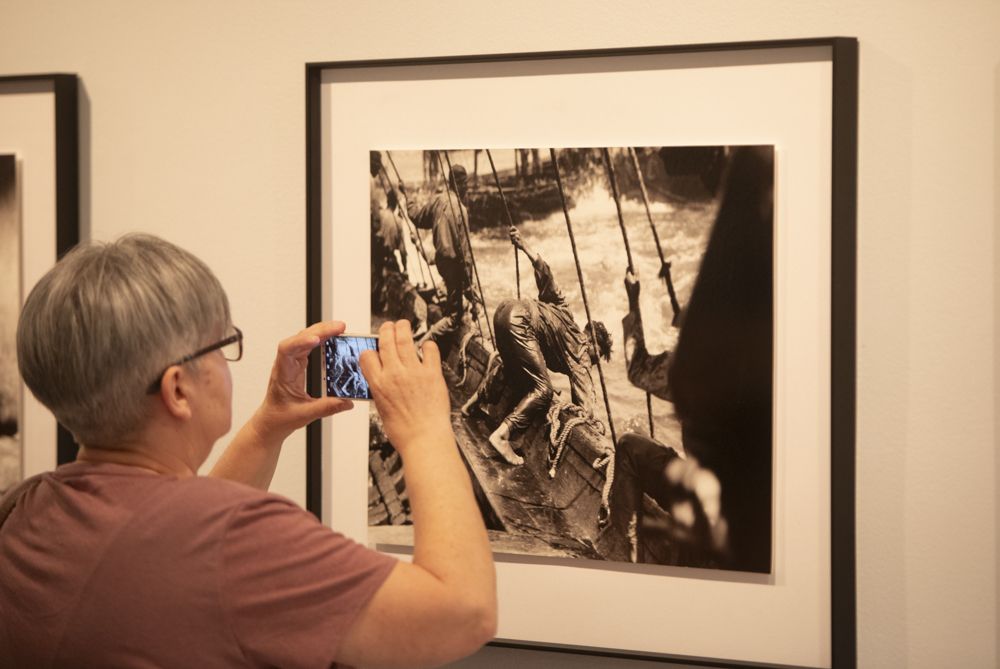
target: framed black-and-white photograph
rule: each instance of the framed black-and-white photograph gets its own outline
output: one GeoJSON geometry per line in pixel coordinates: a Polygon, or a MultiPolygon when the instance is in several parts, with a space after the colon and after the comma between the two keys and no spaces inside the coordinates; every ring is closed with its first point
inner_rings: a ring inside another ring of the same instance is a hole
{"type": "Polygon", "coordinates": [[[0,494],[9,489],[22,478],[21,427],[21,385],[17,370],[15,345],[17,317],[20,304],[20,219],[19,192],[17,186],[17,160],[14,154],[0,154],[0,494]]]}
{"type": "MultiPolygon", "coordinates": [[[[495,550],[501,611],[497,643],[636,655],[716,665],[854,667],[854,317],[857,43],[851,38],[770,42],[307,65],[308,138],[308,320],[343,319],[352,331],[374,331],[384,319],[409,319],[418,338],[439,343],[452,402],[452,424],[495,550]]],[[[377,413],[354,410],[309,428],[308,503],[324,522],[380,550],[406,555],[413,545],[403,465],[381,431],[377,413]]],[[[310,390],[322,393],[322,379],[314,373],[310,390]]]]}
{"type": "Polygon", "coordinates": [[[25,477],[48,470],[72,458],[75,450],[72,438],[22,384],[17,371],[15,344],[17,317],[28,291],[59,257],[79,241],[79,172],[78,79],[70,73],[0,77],[0,493],[25,477]]]}

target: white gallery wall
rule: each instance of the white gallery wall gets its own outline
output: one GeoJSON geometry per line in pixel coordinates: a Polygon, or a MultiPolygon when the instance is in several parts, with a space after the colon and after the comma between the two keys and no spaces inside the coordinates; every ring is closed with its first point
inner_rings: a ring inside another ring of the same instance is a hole
{"type": "MultiPolygon", "coordinates": [[[[618,0],[467,2],[197,1],[0,0],[0,75],[71,71],[82,78],[84,238],[110,239],[132,230],[156,233],[193,251],[213,267],[230,294],[235,321],[247,332],[246,358],[234,366],[234,423],[248,419],[262,394],[276,342],[303,327],[305,310],[305,62],[314,61],[615,47],[844,35],[860,39],[860,93],[857,503],[859,660],[862,667],[997,667],[998,658],[998,461],[1000,350],[996,331],[1000,310],[996,265],[1000,242],[1000,4],[995,0],[702,1],[618,0]]],[[[553,658],[494,648],[460,664],[464,667],[525,666],[634,666],[630,661],[553,658]]],[[[272,490],[305,502],[304,434],[288,439],[272,490]]],[[[455,100],[457,111],[489,115],[484,101],[455,100]]],[[[677,601],[636,604],[649,607],[685,605],[677,601]]],[[[664,92],[664,105],[684,104],[664,92]]]]}

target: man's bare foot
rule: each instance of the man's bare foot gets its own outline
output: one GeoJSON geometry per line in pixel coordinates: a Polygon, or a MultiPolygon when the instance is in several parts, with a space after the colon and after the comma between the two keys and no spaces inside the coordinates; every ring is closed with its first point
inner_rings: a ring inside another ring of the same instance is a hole
{"type": "Polygon", "coordinates": [[[515,465],[520,465],[524,463],[524,458],[516,454],[510,445],[509,438],[509,429],[506,423],[502,423],[489,437],[489,442],[494,449],[510,464],[515,465]]]}

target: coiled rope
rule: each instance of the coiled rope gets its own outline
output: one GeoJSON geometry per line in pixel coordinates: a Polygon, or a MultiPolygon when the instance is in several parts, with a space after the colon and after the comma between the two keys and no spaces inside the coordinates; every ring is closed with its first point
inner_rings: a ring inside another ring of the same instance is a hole
{"type": "MultiPolygon", "coordinates": [[[[547,412],[547,419],[550,425],[549,438],[550,443],[548,477],[554,479],[565,450],[566,444],[574,428],[585,423],[599,435],[605,434],[604,424],[583,414],[581,408],[574,404],[564,402],[554,397],[547,412]],[[567,410],[572,416],[566,420],[561,420],[562,410],[567,410]]],[[[592,461],[592,466],[596,471],[605,468],[605,482],[602,490],[601,505],[599,513],[599,524],[604,525],[610,515],[610,494],[614,479],[615,448],[611,447],[603,449],[603,455],[592,461]]]]}
{"type": "Polygon", "coordinates": [[[597,458],[593,463],[594,469],[606,468],[605,474],[605,482],[602,492],[602,501],[598,516],[598,522],[600,526],[606,525],[610,518],[610,495],[614,480],[616,450],[612,448],[605,451],[605,456],[602,458],[597,458]]]}
{"type": "Polygon", "coordinates": [[[466,331],[460,343],[459,356],[459,361],[462,368],[462,376],[459,381],[459,385],[464,385],[467,375],[469,367],[467,357],[467,348],[469,343],[476,334],[472,329],[466,331]]]}
{"type": "Polygon", "coordinates": [[[563,402],[554,396],[547,411],[547,419],[550,425],[549,438],[550,443],[549,452],[549,467],[548,472],[549,478],[554,479],[565,448],[566,443],[573,429],[578,425],[588,422],[588,418],[582,415],[582,411],[575,405],[563,402]],[[574,415],[562,424],[561,420],[561,413],[563,409],[569,409],[574,415]]]}

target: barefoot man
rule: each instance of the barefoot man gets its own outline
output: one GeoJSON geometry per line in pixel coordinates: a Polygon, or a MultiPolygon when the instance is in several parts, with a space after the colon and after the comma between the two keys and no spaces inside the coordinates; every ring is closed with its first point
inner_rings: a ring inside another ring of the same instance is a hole
{"type": "MultiPolygon", "coordinates": [[[[489,437],[490,444],[509,464],[518,465],[525,461],[511,448],[510,439],[520,433],[540,411],[546,411],[554,393],[548,371],[565,374],[569,377],[573,402],[582,408],[587,416],[593,416],[596,402],[590,368],[597,360],[598,353],[607,360],[611,357],[611,338],[602,322],[593,322],[598,341],[593,343],[589,326],[586,333],[577,326],[564,295],[556,284],[550,268],[542,258],[528,248],[516,227],[512,226],[509,231],[512,243],[527,255],[533,266],[538,294],[538,299],[511,299],[503,301],[495,311],[494,319],[497,347],[502,362],[506,380],[520,397],[514,409],[489,437]]],[[[478,391],[462,409],[466,414],[481,399],[478,391]]]]}

